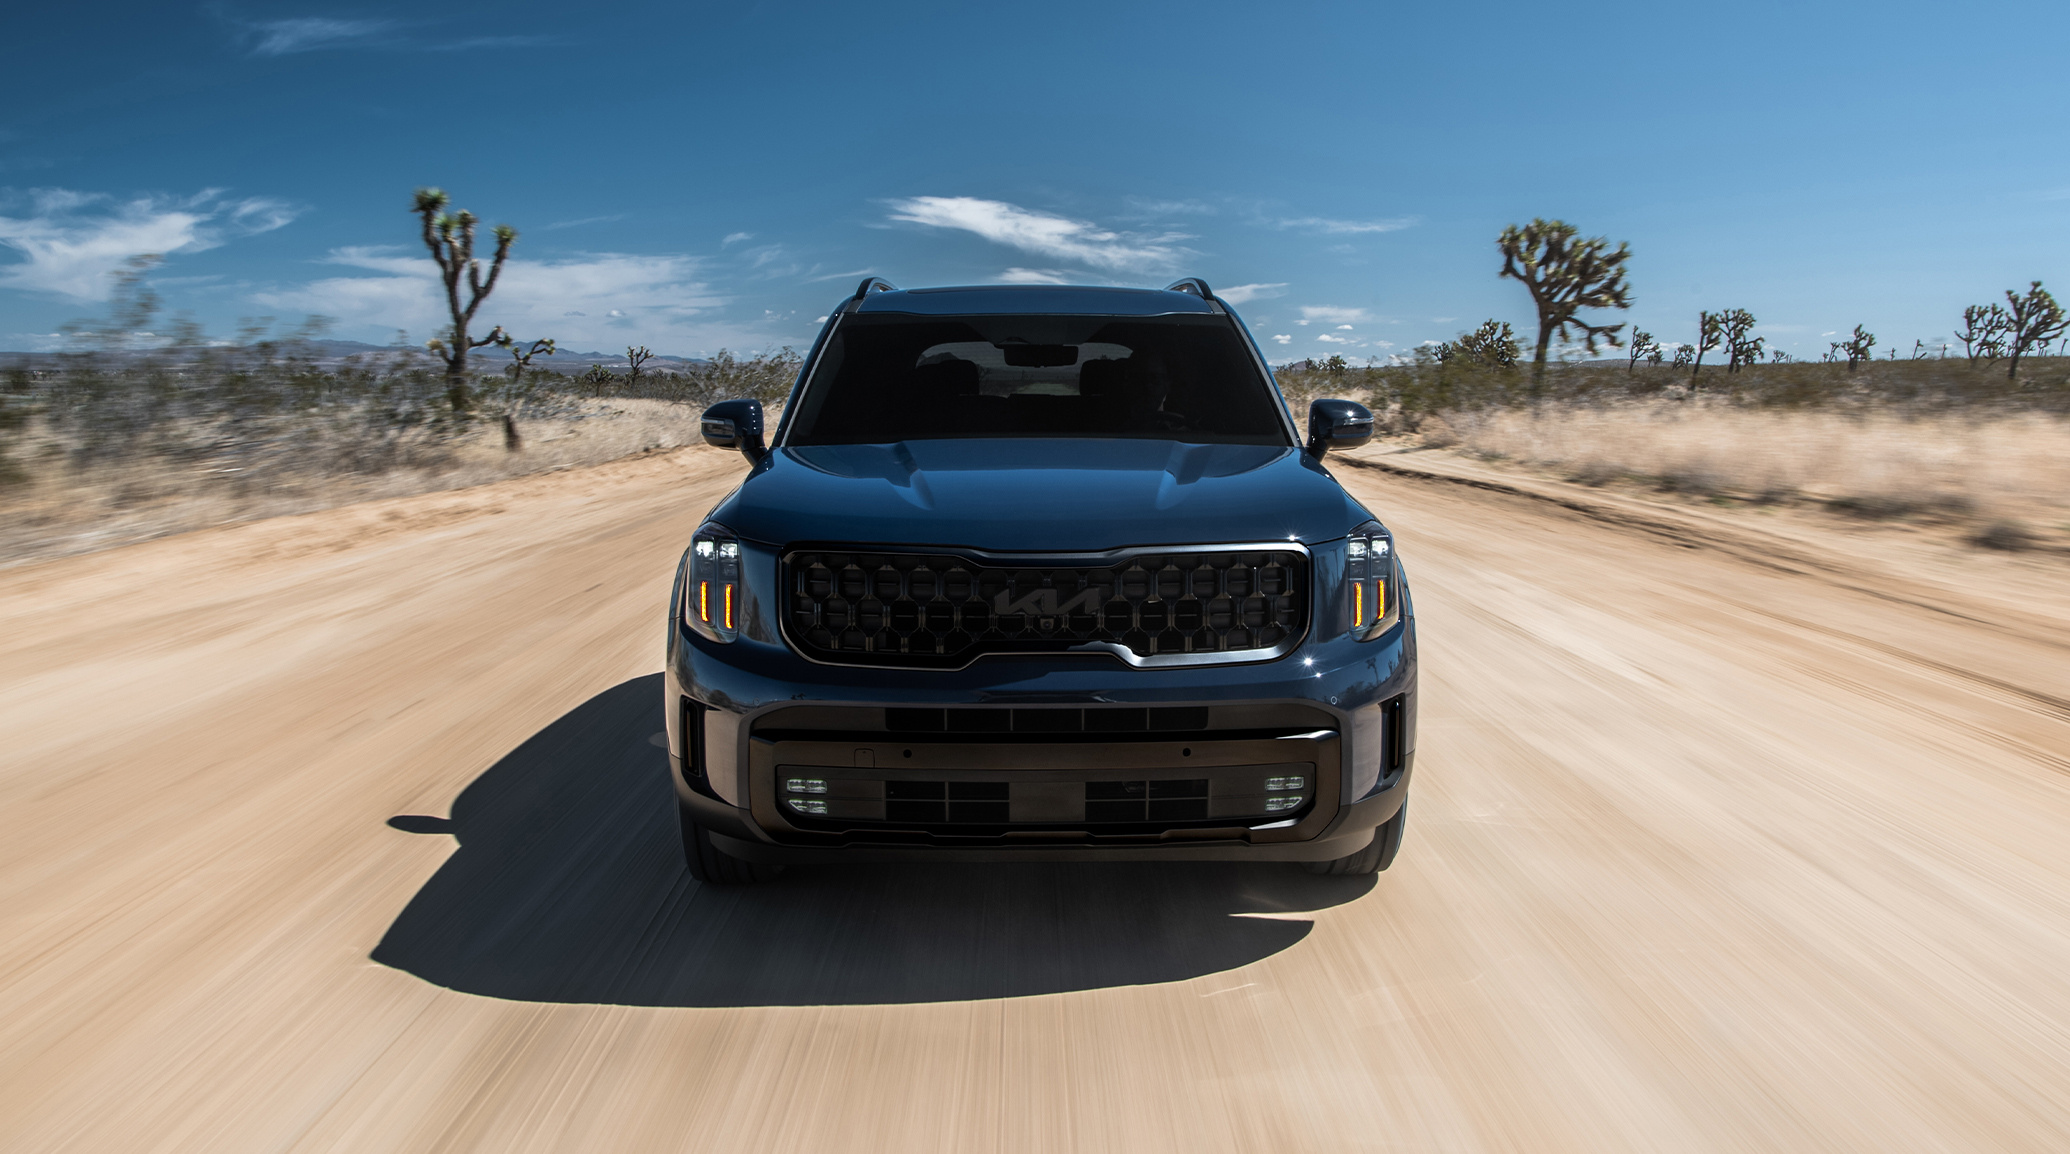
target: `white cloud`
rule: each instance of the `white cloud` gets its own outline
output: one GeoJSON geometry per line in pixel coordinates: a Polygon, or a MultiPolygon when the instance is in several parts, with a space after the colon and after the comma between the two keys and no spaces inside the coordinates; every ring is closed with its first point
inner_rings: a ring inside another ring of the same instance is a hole
{"type": "Polygon", "coordinates": [[[1129,207],[1137,213],[1148,216],[1192,215],[1212,215],[1216,213],[1215,207],[1203,201],[1187,199],[1177,200],[1156,200],[1132,197],[1127,202],[1129,207]]]}
{"type": "Polygon", "coordinates": [[[1342,220],[1317,217],[1305,217],[1277,221],[1277,227],[1284,229],[1296,229],[1333,235],[1382,233],[1406,229],[1418,223],[1419,218],[1411,217],[1366,221],[1342,220]]]}
{"type": "Polygon", "coordinates": [[[1315,339],[1320,342],[1335,344],[1341,344],[1348,345],[1352,343],[1351,338],[1340,337],[1329,333],[1317,334],[1315,339]]]}
{"type": "MultiPolygon", "coordinates": [[[[767,335],[719,325],[708,315],[727,299],[698,277],[697,261],[686,256],[647,256],[609,253],[549,262],[511,258],[495,290],[478,315],[473,334],[480,337],[499,325],[518,338],[553,337],[566,349],[609,348],[631,342],[682,350],[719,346],[760,347],[767,335]]],[[[257,294],[255,304],[325,314],[346,324],[398,328],[427,336],[448,322],[433,262],[403,249],[354,247],[334,250],[327,261],[379,274],[329,277],[298,287],[257,294]]]]}
{"type": "Polygon", "coordinates": [[[276,230],[292,222],[303,210],[285,202],[269,198],[255,197],[229,203],[225,220],[238,235],[251,235],[276,230]]]}
{"type": "Polygon", "coordinates": [[[1000,283],[1013,284],[1045,284],[1056,285],[1072,283],[1074,279],[1071,274],[1061,270],[1008,267],[996,278],[1000,283]]]}
{"type": "Polygon", "coordinates": [[[254,23],[251,27],[259,38],[252,49],[256,55],[277,56],[364,43],[395,28],[394,21],[337,19],[325,17],[298,17],[254,23]]]}
{"type": "Polygon", "coordinates": [[[1288,286],[1286,282],[1256,283],[1239,285],[1214,291],[1217,297],[1231,304],[1243,304],[1254,300],[1278,297],[1284,295],[1284,291],[1288,286]]]}
{"type": "Polygon", "coordinates": [[[318,16],[247,22],[228,19],[240,40],[250,44],[254,56],[282,56],[317,51],[353,49],[400,52],[470,52],[488,49],[536,46],[552,42],[541,35],[513,35],[461,36],[432,22],[379,19],[348,19],[318,16]]]}
{"type": "Polygon", "coordinates": [[[1341,331],[1347,331],[1351,330],[1355,327],[1350,324],[1341,324],[1335,327],[1341,331]]]}
{"type": "Polygon", "coordinates": [[[1290,343],[1292,338],[1292,334],[1275,334],[1270,338],[1275,342],[1282,345],[1286,345],[1290,343]]]}
{"type": "Polygon", "coordinates": [[[754,233],[738,231],[728,234],[721,242],[720,248],[727,247],[735,243],[753,239],[754,233]]]}
{"type": "Polygon", "coordinates": [[[1302,306],[1303,322],[1296,323],[1318,322],[1337,324],[1354,322],[1366,319],[1366,310],[1362,308],[1327,306],[1302,306]]]}
{"type": "Polygon", "coordinates": [[[1092,224],[1024,208],[1005,202],[969,197],[918,197],[891,201],[892,220],[972,232],[988,240],[1034,254],[1070,261],[1110,271],[1153,271],[1169,268],[1188,251],[1172,243],[1182,237],[1174,235],[1143,237],[1107,230],[1092,224]]]}
{"type": "Polygon", "coordinates": [[[614,222],[626,219],[627,214],[623,213],[594,216],[550,223],[542,226],[543,230],[559,230],[596,224],[614,222]]]}
{"type": "Polygon", "coordinates": [[[228,199],[215,189],[184,199],[145,195],[121,202],[105,195],[50,188],[32,193],[23,216],[0,215],[0,245],[22,254],[23,260],[0,267],[0,286],[61,295],[79,300],[105,300],[112,286],[110,274],[136,255],[190,253],[216,247],[229,238],[273,231],[294,220],[299,210],[281,201],[265,198],[228,199]]]}
{"type": "MultiPolygon", "coordinates": [[[[765,269],[779,261],[789,261],[789,255],[781,244],[771,244],[743,251],[741,255],[748,258],[751,269],[765,269]]],[[[799,271],[795,261],[790,261],[784,267],[773,271],[787,274],[799,271]]]]}
{"type": "Polygon", "coordinates": [[[850,280],[859,282],[860,278],[873,275],[873,269],[865,268],[864,269],[810,276],[806,277],[804,283],[815,283],[832,280],[850,280]]]}

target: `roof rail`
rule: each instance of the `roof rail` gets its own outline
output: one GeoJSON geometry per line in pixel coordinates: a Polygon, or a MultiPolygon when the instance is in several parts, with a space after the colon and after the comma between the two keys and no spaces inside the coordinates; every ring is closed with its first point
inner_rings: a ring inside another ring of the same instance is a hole
{"type": "Polygon", "coordinates": [[[850,299],[860,301],[872,292],[885,291],[899,291],[896,286],[880,277],[865,277],[850,299]]]}
{"type": "Polygon", "coordinates": [[[1203,279],[1196,277],[1188,277],[1167,286],[1166,291],[1177,291],[1195,295],[1206,301],[1215,301],[1216,299],[1208,285],[1203,279]]]}

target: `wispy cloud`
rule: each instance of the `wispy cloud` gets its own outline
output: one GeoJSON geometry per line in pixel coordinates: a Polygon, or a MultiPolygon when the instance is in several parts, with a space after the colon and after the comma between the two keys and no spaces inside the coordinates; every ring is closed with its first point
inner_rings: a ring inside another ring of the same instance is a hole
{"type": "Polygon", "coordinates": [[[1286,282],[1244,284],[1215,290],[1215,295],[1226,302],[1233,304],[1243,304],[1254,300],[1274,298],[1283,296],[1288,286],[1286,282]]]}
{"type": "MultiPolygon", "coordinates": [[[[695,258],[604,253],[558,261],[511,260],[476,324],[481,333],[498,324],[520,338],[555,337],[565,348],[610,348],[632,341],[678,349],[715,348],[721,343],[754,348],[760,339],[753,333],[715,328],[710,315],[728,300],[702,278],[695,258]]],[[[426,334],[444,323],[443,306],[432,262],[402,247],[345,247],[331,252],[325,262],[379,274],[328,277],[300,286],[257,294],[253,301],[266,307],[326,314],[348,325],[399,327],[426,334]]]]}
{"type": "Polygon", "coordinates": [[[1008,267],[996,278],[1000,283],[1013,284],[1048,284],[1055,285],[1072,283],[1074,279],[1070,273],[1061,270],[1014,267],[1008,267]]]}
{"type": "Polygon", "coordinates": [[[363,46],[378,42],[398,27],[397,22],[389,20],[341,19],[326,17],[297,17],[255,22],[248,26],[256,38],[252,50],[255,55],[278,56],[324,49],[363,46]]]}
{"type": "Polygon", "coordinates": [[[1077,263],[1104,270],[1154,272],[1169,269],[1188,251],[1172,242],[1183,238],[1175,235],[1141,236],[1110,230],[1091,223],[1024,208],[1010,203],[970,197],[920,197],[891,201],[891,220],[968,231],[990,241],[1033,254],[1077,263]]]}
{"type": "Polygon", "coordinates": [[[768,269],[779,262],[788,262],[780,271],[794,273],[798,271],[796,261],[791,259],[786,249],[781,244],[771,244],[742,251],[740,255],[748,259],[751,268],[758,270],[768,269]]]}
{"type": "Polygon", "coordinates": [[[1160,200],[1130,197],[1127,203],[1130,209],[1139,215],[1160,217],[1178,215],[1214,215],[1217,211],[1214,205],[1198,200],[1160,200]]]}
{"type": "Polygon", "coordinates": [[[543,230],[558,230],[581,227],[596,224],[615,222],[626,219],[627,214],[623,213],[608,214],[555,222],[542,226],[543,230]]]}
{"type": "Polygon", "coordinates": [[[750,232],[737,231],[727,235],[721,242],[721,249],[740,242],[753,239],[754,234],[750,232]]]}
{"type": "Polygon", "coordinates": [[[331,50],[366,50],[411,52],[454,52],[535,45],[547,42],[546,36],[530,35],[454,36],[441,31],[432,22],[310,16],[251,22],[230,21],[238,39],[249,44],[252,55],[270,57],[331,50]]]}
{"type": "Polygon", "coordinates": [[[268,198],[229,199],[218,190],[206,190],[191,197],[141,196],[122,201],[106,195],[47,188],[30,193],[13,215],[0,215],[0,245],[20,253],[22,261],[0,266],[0,285],[87,301],[106,299],[113,284],[109,275],[133,257],[145,254],[171,255],[207,250],[234,238],[279,229],[293,220],[300,210],[284,202],[268,198]]]}
{"type": "Polygon", "coordinates": [[[1413,217],[1363,221],[1311,217],[1283,219],[1276,222],[1278,228],[1306,231],[1332,235],[1386,233],[1412,227],[1419,222],[1419,218],[1413,217]]]}
{"type": "Polygon", "coordinates": [[[1334,324],[1345,324],[1366,319],[1367,311],[1363,308],[1328,306],[1301,306],[1302,324],[1319,322],[1334,324]]]}

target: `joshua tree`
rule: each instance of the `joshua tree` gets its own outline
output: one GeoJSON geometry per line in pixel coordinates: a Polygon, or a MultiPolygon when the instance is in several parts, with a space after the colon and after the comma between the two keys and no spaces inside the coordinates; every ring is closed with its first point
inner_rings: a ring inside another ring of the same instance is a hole
{"type": "Polygon", "coordinates": [[[1736,372],[1741,366],[1758,363],[1765,339],[1750,335],[1757,320],[1744,308],[1723,311],[1717,318],[1728,353],[1728,372],[1736,372]]]}
{"type": "Polygon", "coordinates": [[[1658,363],[1661,357],[1661,347],[1650,333],[1634,328],[1628,346],[1628,373],[1632,372],[1641,359],[1645,359],[1654,364],[1658,363]]]}
{"type": "Polygon", "coordinates": [[[513,341],[504,343],[503,347],[509,352],[513,359],[513,365],[506,367],[513,382],[520,380],[523,374],[529,367],[533,358],[539,355],[554,356],[556,351],[556,342],[552,339],[540,339],[532,342],[526,351],[519,353],[520,344],[513,341]]]}
{"type": "Polygon", "coordinates": [[[506,224],[492,229],[497,244],[486,280],[473,253],[478,219],[470,212],[445,213],[451,198],[438,188],[419,188],[415,194],[413,211],[422,218],[422,240],[440,269],[451,320],[449,332],[427,344],[445,363],[449,402],[455,412],[464,412],[472,406],[467,384],[467,361],[470,350],[490,345],[509,347],[511,340],[499,326],[481,340],[470,339],[469,327],[482,303],[492,293],[518,232],[506,224]],[[463,277],[468,300],[462,303],[463,277]]]}
{"type": "Polygon", "coordinates": [[[7,371],[5,384],[0,384],[0,488],[21,480],[26,476],[23,470],[9,459],[7,453],[10,435],[26,425],[30,416],[29,401],[34,388],[33,378],[30,370],[18,364],[7,371]]]}
{"type": "Polygon", "coordinates": [[[1860,325],[1856,325],[1849,339],[1830,343],[1829,360],[1844,358],[1851,373],[1859,363],[1871,359],[1873,346],[1877,343],[1876,337],[1860,325]]]}
{"type": "Polygon", "coordinates": [[[135,347],[149,340],[163,303],[146,278],[165,259],[159,254],[143,254],[131,257],[109,275],[113,283],[107,321],[77,320],[61,324],[60,329],[70,343],[94,351],[117,351],[135,347]]]}
{"type": "Polygon", "coordinates": [[[634,386],[643,373],[643,366],[653,355],[646,346],[628,346],[626,354],[629,365],[629,372],[625,380],[628,387],[634,386]]]}
{"type": "Polygon", "coordinates": [[[1557,332],[1564,339],[1569,326],[1580,329],[1588,352],[1595,353],[1597,338],[1604,338],[1612,348],[1622,345],[1616,334],[1623,324],[1597,326],[1578,319],[1575,314],[1582,308],[1629,308],[1631,299],[1623,268],[1629,255],[1628,244],[1621,243],[1611,252],[1606,238],[1579,238],[1577,228],[1558,220],[1534,219],[1527,227],[1507,226],[1497,240],[1505,261],[1499,275],[1520,280],[1533,297],[1539,328],[1533,362],[1532,390],[1535,396],[1541,385],[1550,341],[1557,332]]]}
{"type": "Polygon", "coordinates": [[[1953,335],[1962,342],[1968,360],[1973,364],[1980,358],[1988,363],[2004,353],[2003,342],[2008,333],[2011,319],[2002,307],[1993,304],[1968,306],[1963,313],[1964,327],[1953,335]]]}
{"type": "Polygon", "coordinates": [[[1695,346],[1692,367],[1692,385],[1700,373],[1702,358],[1705,352],[1718,347],[1723,338],[1722,315],[1700,310],[1699,319],[1699,339],[1695,346]]]}
{"type": "Polygon", "coordinates": [[[2010,322],[2007,327],[2009,359],[2008,380],[2015,379],[2020,358],[2032,349],[2044,353],[2048,345],[2070,329],[2070,317],[2066,317],[2065,311],[2036,279],[2024,295],[2016,297],[2010,289],[2006,293],[2010,322]]]}

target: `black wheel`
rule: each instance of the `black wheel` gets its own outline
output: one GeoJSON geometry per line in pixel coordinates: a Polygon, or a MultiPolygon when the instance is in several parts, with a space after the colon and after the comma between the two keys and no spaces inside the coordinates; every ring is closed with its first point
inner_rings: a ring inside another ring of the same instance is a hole
{"type": "Polygon", "coordinates": [[[1389,868],[1399,850],[1404,832],[1406,816],[1406,800],[1402,808],[1391,820],[1376,829],[1372,842],[1362,850],[1335,860],[1303,863],[1308,872],[1320,875],[1351,876],[1376,874],[1389,868]]]}
{"type": "Polygon", "coordinates": [[[679,807],[682,841],[685,863],[692,877],[704,884],[729,885],[747,884],[772,880],[783,872],[783,866],[755,863],[733,856],[716,847],[708,831],[696,824],[689,812],[679,807]]]}

